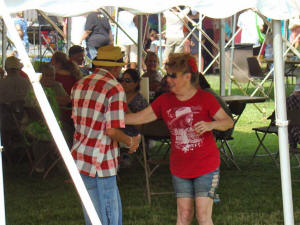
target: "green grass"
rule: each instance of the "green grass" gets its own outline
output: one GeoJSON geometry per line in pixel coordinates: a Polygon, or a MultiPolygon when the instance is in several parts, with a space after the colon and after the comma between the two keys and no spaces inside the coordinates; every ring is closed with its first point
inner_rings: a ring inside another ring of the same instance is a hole
{"type": "MultiPolygon", "coordinates": [[[[221,164],[221,178],[218,192],[222,201],[214,205],[213,220],[216,225],[283,225],[283,216],[280,171],[269,157],[257,157],[252,165],[248,164],[258,143],[252,128],[268,124],[265,116],[256,109],[253,104],[248,104],[237,125],[234,132],[234,140],[229,142],[235,154],[237,162],[242,170],[240,171],[232,167],[221,164]]],[[[80,201],[73,185],[64,182],[68,175],[61,175],[54,170],[44,181],[37,175],[29,177],[29,166],[25,163],[11,166],[4,165],[5,201],[7,225],[75,225],[84,224],[80,201]]],[[[176,221],[176,200],[173,194],[152,196],[152,204],[148,206],[146,198],[144,170],[137,162],[132,168],[121,169],[119,176],[119,186],[123,207],[123,225],[174,225],[176,221]]],[[[151,179],[151,186],[153,191],[173,191],[168,165],[163,165],[156,171],[151,179]]],[[[300,169],[292,168],[292,178],[295,224],[300,224],[300,169]]],[[[256,105],[260,108],[264,108],[268,116],[274,109],[274,101],[270,100],[256,105]]],[[[274,152],[278,150],[278,141],[276,136],[271,136],[266,140],[267,144],[274,152]]],[[[214,89],[218,89],[217,77],[209,76],[208,78],[214,89]]],[[[233,85],[233,94],[240,94],[239,90],[233,85]]],[[[290,158],[292,166],[296,165],[294,158],[290,158]]],[[[287,90],[287,94],[291,93],[292,87],[287,90]]],[[[197,224],[195,220],[192,224],[197,224]]]]}

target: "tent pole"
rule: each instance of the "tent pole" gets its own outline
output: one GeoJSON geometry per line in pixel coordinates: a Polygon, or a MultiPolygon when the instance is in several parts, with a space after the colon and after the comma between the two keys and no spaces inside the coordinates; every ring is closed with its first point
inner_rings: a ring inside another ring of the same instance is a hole
{"type": "Polygon", "coordinates": [[[2,67],[4,67],[6,58],[6,51],[7,45],[7,41],[6,34],[7,36],[7,31],[3,18],[2,21],[2,67]]]}
{"type": "MultiPolygon", "coordinates": [[[[6,225],[5,211],[5,207],[4,188],[3,169],[2,159],[2,155],[3,149],[1,137],[3,135],[0,135],[0,205],[0,224],[6,225]]],[[[6,33],[7,33],[5,24],[3,18],[2,20],[2,67],[4,68],[6,57],[6,33]]],[[[0,121],[0,127],[2,127],[2,121],[0,121]]]]}
{"type": "Polygon", "coordinates": [[[115,7],[115,21],[117,22],[114,22],[115,26],[114,27],[114,35],[113,33],[114,39],[114,45],[117,45],[117,39],[118,31],[118,27],[116,23],[118,23],[119,11],[119,7],[115,7]]]}
{"type": "MultiPolygon", "coordinates": [[[[3,147],[1,141],[1,134],[0,137],[0,205],[0,224],[6,225],[5,210],[5,206],[4,189],[4,184],[3,173],[2,156],[3,147]]],[[[0,126],[2,126],[2,121],[0,121],[1,125],[0,126]]]]}
{"type": "Polygon", "coordinates": [[[162,31],[161,17],[161,13],[158,13],[158,25],[159,41],[159,48],[158,55],[160,60],[159,61],[160,67],[161,69],[163,65],[162,64],[163,59],[162,52],[162,33],[161,35],[162,31]]]}
{"type": "MultiPolygon", "coordinates": [[[[203,70],[204,69],[202,69],[204,65],[202,65],[202,44],[201,46],[202,42],[202,34],[198,29],[198,36],[199,40],[198,43],[199,41],[198,46],[198,72],[199,70],[202,74],[203,70]]],[[[201,17],[203,17],[201,13],[199,13],[199,21],[198,28],[199,26],[202,30],[202,22],[203,18],[201,17]]]]}
{"type": "Polygon", "coordinates": [[[142,61],[143,45],[143,17],[144,16],[140,15],[138,17],[138,71],[139,71],[141,75],[143,70],[142,67],[142,61]]]}
{"type": "Polygon", "coordinates": [[[221,96],[225,96],[225,21],[224,19],[220,19],[219,24],[220,22],[220,41],[219,45],[220,55],[220,65],[219,63],[220,71],[220,94],[221,96]]]}
{"type": "Polygon", "coordinates": [[[72,22],[72,18],[71,17],[67,17],[67,24],[66,39],[66,54],[68,54],[68,51],[71,46],[71,28],[72,30],[71,26],[72,22]]]}
{"type": "Polygon", "coordinates": [[[12,19],[9,14],[9,11],[5,5],[4,0],[0,0],[0,7],[2,10],[2,16],[5,22],[7,28],[11,36],[11,39],[15,45],[18,51],[18,53],[24,65],[23,69],[28,75],[28,77],[32,85],[36,98],[52,136],[61,155],[65,163],[69,173],[74,183],[76,189],[84,206],[91,221],[93,225],[102,225],[89,195],[80,175],[80,174],[68,147],[61,130],[58,124],[50,105],[41,85],[39,81],[39,76],[35,72],[24,46],[16,30],[12,19]]]}
{"type": "MultiPolygon", "coordinates": [[[[0,205],[0,224],[6,225],[5,210],[5,206],[4,189],[3,168],[2,161],[2,154],[3,148],[1,138],[2,135],[0,135],[0,205]]],[[[2,66],[3,68],[5,64],[6,54],[6,28],[3,18],[2,21],[2,66]]],[[[0,127],[2,127],[2,121],[0,121],[0,127]]]]}
{"type": "Polygon", "coordinates": [[[286,100],[284,80],[284,68],[282,51],[283,49],[281,31],[281,22],[278,20],[273,20],[273,37],[274,55],[275,87],[276,119],[276,123],[278,127],[280,156],[281,183],[282,189],[283,208],[284,220],[284,225],[294,225],[293,207],[292,194],[291,179],[290,164],[289,149],[288,138],[288,126],[286,106],[286,100]]]}
{"type": "MultiPolygon", "coordinates": [[[[235,43],[234,38],[231,45],[230,59],[231,58],[230,64],[229,77],[231,77],[233,72],[233,65],[234,51],[234,47],[235,43]]],[[[235,34],[236,28],[236,15],[235,13],[233,17],[232,15],[232,35],[235,34]]],[[[228,89],[228,93],[229,97],[231,95],[232,83],[231,79],[229,78],[228,89]]]]}

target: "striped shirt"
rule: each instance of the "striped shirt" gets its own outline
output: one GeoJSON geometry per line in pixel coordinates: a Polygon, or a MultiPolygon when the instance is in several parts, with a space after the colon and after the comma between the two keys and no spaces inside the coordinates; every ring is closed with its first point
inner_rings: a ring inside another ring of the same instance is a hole
{"type": "Polygon", "coordinates": [[[73,86],[71,95],[72,103],[72,118],[74,122],[75,130],[73,140],[72,155],[80,172],[89,176],[94,177],[97,175],[101,177],[113,176],[117,174],[117,170],[119,161],[119,152],[118,143],[105,134],[105,130],[111,128],[124,128],[125,126],[124,116],[126,109],[126,101],[125,92],[114,76],[107,71],[102,69],[97,69],[94,73],[81,79],[73,86]]]}

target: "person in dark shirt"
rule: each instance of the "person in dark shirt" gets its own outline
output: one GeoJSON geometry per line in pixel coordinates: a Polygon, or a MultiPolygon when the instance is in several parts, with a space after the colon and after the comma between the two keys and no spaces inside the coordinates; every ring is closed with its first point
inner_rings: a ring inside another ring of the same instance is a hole
{"type": "Polygon", "coordinates": [[[86,40],[87,48],[87,55],[90,59],[94,59],[96,57],[98,48],[103,46],[108,45],[113,43],[112,36],[112,34],[110,24],[108,19],[106,16],[99,12],[93,12],[88,15],[85,26],[85,30],[80,40],[81,45],[83,40],[86,40]]]}

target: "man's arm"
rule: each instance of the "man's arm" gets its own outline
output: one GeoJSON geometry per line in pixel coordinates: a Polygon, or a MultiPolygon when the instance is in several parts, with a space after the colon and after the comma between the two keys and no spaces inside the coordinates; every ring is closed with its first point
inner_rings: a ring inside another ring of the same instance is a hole
{"type": "Polygon", "coordinates": [[[89,30],[85,30],[80,39],[80,46],[82,43],[82,41],[86,39],[86,38],[93,32],[89,30]]]}
{"type": "Polygon", "coordinates": [[[127,145],[129,149],[129,153],[131,153],[135,152],[139,145],[139,135],[134,137],[131,137],[123,133],[120,129],[114,128],[108,128],[110,129],[106,129],[106,135],[107,135],[112,139],[118,142],[121,142],[127,145]]]}
{"type": "Polygon", "coordinates": [[[115,44],[114,43],[112,32],[110,29],[109,34],[109,41],[110,39],[109,44],[111,45],[115,44]]]}
{"type": "Polygon", "coordinates": [[[22,40],[24,35],[24,34],[20,25],[18,24],[15,25],[15,26],[18,33],[21,38],[22,40]]]}
{"type": "Polygon", "coordinates": [[[132,113],[128,114],[125,115],[125,123],[127,124],[134,125],[138,125],[151,122],[157,119],[157,117],[153,111],[152,107],[150,106],[149,106],[143,110],[136,113],[132,113]]]}

